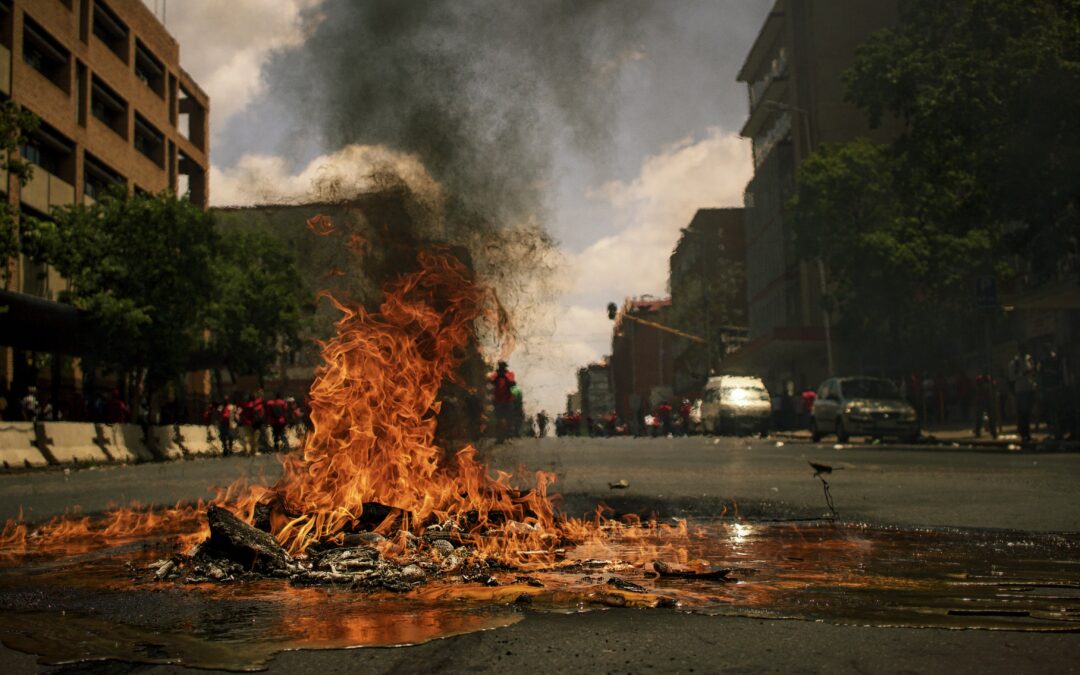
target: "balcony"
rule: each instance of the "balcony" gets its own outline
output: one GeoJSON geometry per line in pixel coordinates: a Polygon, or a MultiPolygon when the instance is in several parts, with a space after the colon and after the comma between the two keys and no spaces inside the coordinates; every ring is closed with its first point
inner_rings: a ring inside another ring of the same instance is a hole
{"type": "Polygon", "coordinates": [[[51,207],[72,204],[75,199],[75,187],[38,166],[34,166],[33,175],[30,181],[21,188],[20,201],[24,204],[44,213],[49,213],[51,207]]]}

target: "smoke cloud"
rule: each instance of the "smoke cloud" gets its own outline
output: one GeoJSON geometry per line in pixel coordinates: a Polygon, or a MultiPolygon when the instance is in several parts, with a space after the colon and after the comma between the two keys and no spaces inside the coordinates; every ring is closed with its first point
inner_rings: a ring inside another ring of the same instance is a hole
{"type": "Polygon", "coordinates": [[[609,142],[622,63],[642,58],[640,29],[646,16],[654,23],[664,20],[654,12],[655,4],[639,0],[546,0],[523,2],[484,0],[327,0],[305,14],[307,38],[300,46],[279,52],[265,66],[266,94],[291,110],[297,121],[317,126],[324,146],[332,150],[352,144],[380,145],[416,157],[466,213],[476,213],[498,224],[543,217],[554,149],[570,145],[587,157],[602,157],[609,142]]]}

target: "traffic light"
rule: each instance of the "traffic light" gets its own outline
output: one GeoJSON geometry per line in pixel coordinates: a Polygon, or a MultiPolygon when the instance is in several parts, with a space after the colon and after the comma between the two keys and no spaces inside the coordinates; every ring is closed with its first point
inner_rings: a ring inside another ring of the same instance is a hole
{"type": "Polygon", "coordinates": [[[617,305],[613,302],[609,302],[607,306],[607,311],[609,319],[614,320],[616,317],[618,309],[617,305]]]}

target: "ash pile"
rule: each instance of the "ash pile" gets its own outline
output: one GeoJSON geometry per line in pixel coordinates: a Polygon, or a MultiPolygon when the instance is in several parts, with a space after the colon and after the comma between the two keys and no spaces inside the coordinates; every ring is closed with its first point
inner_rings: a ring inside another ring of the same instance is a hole
{"type": "MultiPolygon", "coordinates": [[[[296,585],[339,585],[356,590],[404,592],[441,577],[455,577],[465,582],[498,585],[491,572],[510,568],[489,562],[466,543],[466,531],[458,521],[432,524],[419,537],[405,530],[397,533],[405,542],[405,553],[390,560],[379,551],[390,543],[384,536],[371,531],[359,531],[340,535],[337,540],[314,545],[304,555],[292,557],[269,532],[269,519],[261,519],[257,507],[253,527],[226,509],[212,505],[206,510],[211,535],[187,552],[151,563],[147,568],[153,580],[186,583],[226,582],[257,578],[282,578],[296,585]]],[[[372,502],[364,506],[365,520],[356,525],[372,528],[397,510],[372,502]]]]}

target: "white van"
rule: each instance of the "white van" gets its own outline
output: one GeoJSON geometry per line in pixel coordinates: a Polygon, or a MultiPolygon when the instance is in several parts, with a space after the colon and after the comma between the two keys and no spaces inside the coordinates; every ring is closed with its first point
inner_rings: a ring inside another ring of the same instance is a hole
{"type": "Polygon", "coordinates": [[[746,431],[767,435],[770,426],[771,400],[768,390],[760,378],[750,376],[720,375],[710,377],[706,384],[701,408],[702,426],[705,431],[720,434],[746,431]]]}

